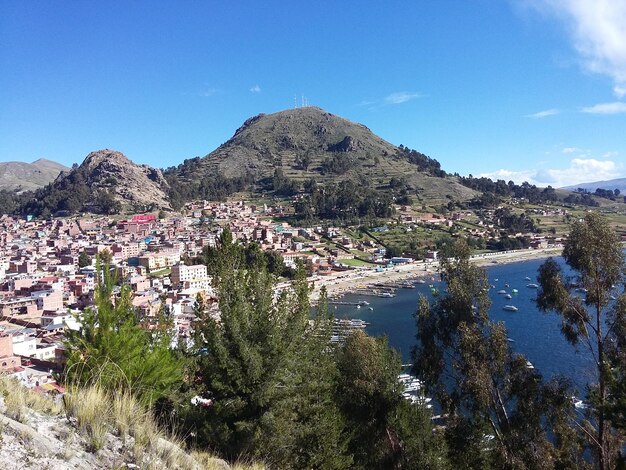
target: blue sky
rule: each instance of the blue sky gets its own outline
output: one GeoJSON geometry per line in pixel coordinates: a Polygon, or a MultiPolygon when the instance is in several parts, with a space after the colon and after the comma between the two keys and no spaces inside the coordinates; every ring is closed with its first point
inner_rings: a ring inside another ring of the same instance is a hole
{"type": "Polygon", "coordinates": [[[293,107],[294,96],[353,121],[360,122],[394,145],[404,144],[438,159],[446,170],[554,186],[626,176],[626,0],[467,0],[366,2],[360,1],[279,2],[135,1],[55,1],[2,0],[0,10],[0,161],[32,161],[42,156],[66,164],[81,162],[90,151],[105,148],[120,150],[134,161],[163,168],[180,163],[183,159],[207,154],[229,138],[247,117],[293,107]]]}

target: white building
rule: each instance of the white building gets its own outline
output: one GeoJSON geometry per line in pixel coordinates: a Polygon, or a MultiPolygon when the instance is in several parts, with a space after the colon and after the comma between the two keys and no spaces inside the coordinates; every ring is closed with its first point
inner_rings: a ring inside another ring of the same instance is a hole
{"type": "Polygon", "coordinates": [[[206,265],[199,265],[187,266],[183,264],[177,264],[172,266],[171,279],[172,284],[175,288],[190,289],[199,289],[209,293],[211,286],[211,280],[208,274],[206,265]]]}

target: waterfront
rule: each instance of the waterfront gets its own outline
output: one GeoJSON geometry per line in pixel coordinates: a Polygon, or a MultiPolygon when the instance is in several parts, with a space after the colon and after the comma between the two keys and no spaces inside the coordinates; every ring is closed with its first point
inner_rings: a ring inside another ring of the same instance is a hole
{"type": "MultiPolygon", "coordinates": [[[[533,302],[538,290],[527,287],[527,284],[536,282],[537,269],[546,260],[537,259],[507,264],[497,264],[487,268],[490,281],[495,288],[490,289],[492,304],[490,315],[493,320],[505,322],[513,350],[525,355],[542,374],[546,380],[556,375],[560,374],[570,378],[582,393],[584,386],[593,378],[593,364],[590,354],[582,348],[577,352],[563,337],[560,330],[560,319],[555,313],[541,313],[533,302]],[[518,309],[517,313],[503,310],[504,305],[515,305],[518,309]],[[512,295],[512,299],[505,299],[503,294],[496,293],[502,288],[512,295]],[[518,293],[512,293],[512,289],[517,289],[518,293]]],[[[410,353],[415,341],[416,329],[414,315],[420,294],[431,297],[430,280],[425,284],[416,284],[416,289],[397,289],[395,298],[368,297],[353,293],[347,294],[340,300],[354,304],[365,299],[373,310],[367,307],[357,308],[353,305],[338,305],[334,312],[338,318],[359,318],[369,323],[365,331],[372,335],[387,335],[390,345],[402,354],[403,363],[410,362],[410,353]]]]}

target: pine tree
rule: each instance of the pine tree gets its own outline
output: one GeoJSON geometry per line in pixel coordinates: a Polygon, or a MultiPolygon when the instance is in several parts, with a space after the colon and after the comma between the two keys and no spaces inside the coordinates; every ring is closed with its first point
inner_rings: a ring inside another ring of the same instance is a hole
{"type": "Polygon", "coordinates": [[[255,455],[282,468],[346,468],[349,462],[342,449],[342,424],[333,413],[331,388],[334,373],[327,349],[330,337],[326,319],[321,317],[309,324],[309,291],[302,268],[293,289],[286,290],[275,296],[276,277],[268,273],[264,257],[255,257],[257,264],[247,268],[242,261],[242,251],[234,248],[225,230],[216,251],[210,254],[215,261],[214,280],[218,290],[220,321],[203,315],[196,326],[196,349],[203,352],[198,356],[198,375],[201,381],[201,394],[214,402],[210,408],[195,410],[190,417],[197,432],[199,442],[205,443],[230,459],[255,455]]]}
{"type": "Polygon", "coordinates": [[[171,337],[167,331],[160,327],[152,331],[145,330],[139,323],[132,301],[132,294],[128,286],[121,286],[119,295],[114,295],[115,277],[108,263],[102,263],[98,256],[97,261],[97,270],[99,278],[95,293],[95,306],[86,310],[77,319],[82,326],[78,331],[68,330],[64,344],[66,351],[65,382],[74,385],[98,384],[110,391],[129,390],[144,402],[151,404],[161,397],[165,396],[182,382],[183,370],[183,363],[170,348],[171,337]]]}

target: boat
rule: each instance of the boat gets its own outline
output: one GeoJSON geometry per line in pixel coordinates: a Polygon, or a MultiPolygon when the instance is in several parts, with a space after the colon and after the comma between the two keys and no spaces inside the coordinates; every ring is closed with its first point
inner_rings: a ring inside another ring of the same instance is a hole
{"type": "Polygon", "coordinates": [[[389,292],[383,292],[378,295],[381,297],[386,298],[390,298],[394,297],[394,294],[389,292]]]}
{"type": "Polygon", "coordinates": [[[527,285],[528,288],[537,289],[539,286],[536,284],[532,283],[527,285]]]}
{"type": "Polygon", "coordinates": [[[529,277],[525,277],[525,280],[529,281],[532,279],[529,277]]]}
{"type": "Polygon", "coordinates": [[[513,288],[512,291],[512,293],[518,293],[518,290],[515,288],[513,288]]]}
{"type": "Polygon", "coordinates": [[[585,409],[589,408],[589,405],[587,404],[582,400],[581,400],[574,396],[572,396],[571,399],[573,404],[575,408],[580,409],[585,409]]]}
{"type": "Polygon", "coordinates": [[[416,281],[419,284],[425,284],[426,282],[425,280],[421,279],[420,279],[416,281]]]}
{"type": "Polygon", "coordinates": [[[518,308],[512,305],[506,305],[502,308],[505,310],[510,311],[518,311],[518,308]]]}
{"type": "Polygon", "coordinates": [[[361,308],[361,305],[356,305],[356,308],[359,309],[361,308]]]}
{"type": "Polygon", "coordinates": [[[511,286],[507,283],[505,283],[505,287],[508,288],[511,286]]]}
{"type": "Polygon", "coordinates": [[[373,311],[374,310],[373,307],[368,307],[369,310],[373,311]]]}
{"type": "Polygon", "coordinates": [[[527,359],[526,363],[526,367],[529,369],[534,369],[534,365],[529,361],[527,359]]]}
{"type": "Polygon", "coordinates": [[[506,290],[500,290],[496,293],[501,294],[506,294],[506,290]]]}
{"type": "Polygon", "coordinates": [[[512,295],[511,294],[507,294],[503,297],[506,299],[512,299],[512,295]]]}

